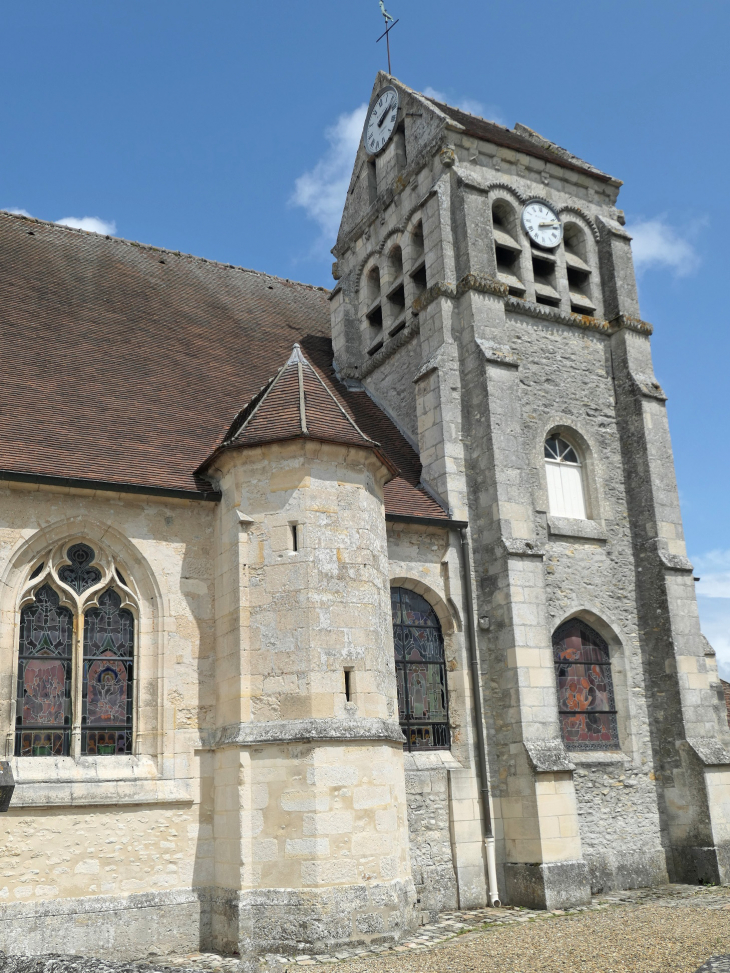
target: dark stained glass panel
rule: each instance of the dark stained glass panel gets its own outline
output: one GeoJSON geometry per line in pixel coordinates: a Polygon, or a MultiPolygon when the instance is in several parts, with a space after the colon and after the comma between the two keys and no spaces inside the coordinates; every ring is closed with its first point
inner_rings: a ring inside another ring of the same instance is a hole
{"type": "Polygon", "coordinates": [[[67,556],[71,563],[59,569],[59,579],[76,590],[79,594],[101,581],[101,572],[95,567],[91,566],[96,556],[92,548],[82,543],[78,543],[70,547],[67,552],[67,556]]]}
{"type": "Polygon", "coordinates": [[[72,611],[59,605],[59,596],[50,586],[44,585],[37,593],[34,603],[22,609],[20,623],[15,752],[19,756],[46,756],[67,754],[71,719],[71,666],[73,631],[72,611]]]}
{"type": "Polygon", "coordinates": [[[400,726],[406,738],[406,748],[410,750],[439,748],[448,749],[450,745],[444,643],[438,618],[431,605],[420,595],[405,588],[391,588],[391,597],[400,726]]]}
{"type": "Polygon", "coordinates": [[[554,634],[553,646],[558,698],[558,709],[564,743],[569,750],[617,750],[619,745],[615,703],[608,646],[598,633],[581,621],[571,620],[560,627],[554,634]]]}
{"type": "Polygon", "coordinates": [[[121,608],[121,598],[111,589],[100,596],[98,608],[93,608],[86,612],[84,619],[84,641],[82,715],[82,753],[94,755],[106,755],[131,753],[132,745],[134,634],[134,618],[129,610],[121,608]]]}

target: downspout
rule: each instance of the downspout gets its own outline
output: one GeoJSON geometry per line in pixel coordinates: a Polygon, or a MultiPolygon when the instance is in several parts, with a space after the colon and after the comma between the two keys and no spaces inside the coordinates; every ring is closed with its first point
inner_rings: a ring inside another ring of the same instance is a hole
{"type": "Polygon", "coordinates": [[[484,840],[487,864],[489,897],[490,906],[500,907],[496,870],[495,844],[490,809],[488,775],[485,745],[481,686],[477,655],[477,643],[471,582],[469,541],[466,528],[460,528],[460,534],[466,603],[467,627],[467,643],[471,672],[472,689],[475,717],[475,732],[480,781],[480,791],[483,819],[484,840]]]}

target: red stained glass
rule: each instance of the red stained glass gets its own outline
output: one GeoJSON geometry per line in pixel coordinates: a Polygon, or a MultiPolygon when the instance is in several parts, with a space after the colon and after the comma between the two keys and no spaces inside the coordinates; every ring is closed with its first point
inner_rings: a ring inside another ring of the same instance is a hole
{"type": "Polygon", "coordinates": [[[35,601],[21,610],[18,670],[16,732],[15,750],[18,756],[64,755],[68,753],[70,718],[71,661],[73,624],[71,611],[60,605],[59,595],[48,585],[43,585],[36,594],[35,601]]]}
{"type": "Polygon", "coordinates": [[[559,628],[553,638],[553,645],[558,697],[558,708],[563,738],[568,749],[618,749],[619,745],[609,649],[604,639],[589,626],[579,620],[572,620],[559,628]]]}
{"type": "Polygon", "coordinates": [[[108,755],[130,753],[132,748],[134,626],[134,619],[130,610],[121,608],[121,598],[112,588],[100,595],[98,607],[87,610],[84,619],[84,654],[82,716],[82,752],[91,755],[108,755]]]}

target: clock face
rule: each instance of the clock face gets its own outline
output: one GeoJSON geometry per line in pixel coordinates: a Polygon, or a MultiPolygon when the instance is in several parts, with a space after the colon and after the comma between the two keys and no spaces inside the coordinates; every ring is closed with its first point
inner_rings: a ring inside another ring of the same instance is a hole
{"type": "Polygon", "coordinates": [[[525,206],[522,213],[522,222],[525,230],[532,241],[544,248],[553,248],[559,244],[562,238],[563,226],[557,215],[548,204],[540,200],[531,200],[525,206]]]}
{"type": "Polygon", "coordinates": [[[398,92],[394,87],[389,86],[382,89],[378,94],[371,108],[367,119],[364,138],[367,151],[372,155],[379,153],[386,145],[395,129],[399,104],[398,92]]]}

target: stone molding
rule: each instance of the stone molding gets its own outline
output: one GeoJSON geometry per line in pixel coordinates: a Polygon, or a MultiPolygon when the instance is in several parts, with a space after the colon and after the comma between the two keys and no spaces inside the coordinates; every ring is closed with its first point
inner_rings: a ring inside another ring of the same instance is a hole
{"type": "Polygon", "coordinates": [[[562,740],[553,739],[551,740],[524,740],[523,743],[533,770],[538,773],[557,772],[569,772],[575,770],[575,765],[570,758],[562,740]]]}
{"type": "Polygon", "coordinates": [[[667,401],[667,396],[660,385],[653,376],[630,373],[630,379],[634,388],[641,396],[655,399],[662,402],[667,401]]]}
{"type": "Polygon", "coordinates": [[[597,225],[591,216],[587,213],[581,207],[569,204],[558,208],[558,215],[565,213],[573,213],[583,220],[588,226],[597,244],[600,242],[600,234],[597,225]]]}
{"type": "Polygon", "coordinates": [[[547,520],[550,536],[561,537],[593,539],[607,541],[607,533],[603,524],[597,521],[560,517],[548,515],[547,520]]]}
{"type": "Polygon", "coordinates": [[[544,558],[546,551],[534,542],[518,538],[506,538],[502,537],[502,542],[505,552],[509,556],[525,557],[544,558]]]}
{"type": "Polygon", "coordinates": [[[493,364],[499,365],[511,368],[519,368],[520,363],[518,358],[511,350],[508,345],[485,341],[476,337],[476,342],[485,357],[485,360],[493,364]]]}
{"type": "Polygon", "coordinates": [[[123,780],[96,780],[92,779],[82,781],[50,780],[20,783],[16,784],[12,802],[12,808],[100,806],[157,804],[190,804],[196,798],[192,779],[123,780]]]}
{"type": "Polygon", "coordinates": [[[355,717],[351,719],[331,718],[318,718],[231,724],[211,733],[209,742],[203,742],[204,748],[219,749],[230,746],[248,746],[272,743],[287,743],[311,741],[383,741],[404,744],[404,738],[398,722],[384,719],[355,717]]]}
{"type": "MultiPolygon", "coordinates": [[[[388,340],[384,346],[356,370],[358,377],[362,378],[366,377],[374,371],[385,361],[416,336],[420,330],[420,325],[417,316],[413,316],[404,329],[392,338],[388,340]]],[[[343,375],[347,371],[343,368],[343,375]]],[[[347,377],[355,377],[348,374],[347,377]]]]}
{"type": "Polygon", "coordinates": [[[688,737],[685,742],[688,747],[693,751],[703,765],[708,766],[730,766],[730,752],[716,739],[693,737],[688,737]]]}

